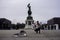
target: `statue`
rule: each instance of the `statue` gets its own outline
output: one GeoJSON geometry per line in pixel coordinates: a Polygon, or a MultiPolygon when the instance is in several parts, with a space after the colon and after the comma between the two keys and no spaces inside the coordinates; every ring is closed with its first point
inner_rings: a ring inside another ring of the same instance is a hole
{"type": "Polygon", "coordinates": [[[30,3],[27,5],[28,9],[28,15],[31,15],[32,14],[31,9],[30,3]]]}
{"type": "Polygon", "coordinates": [[[33,18],[31,14],[32,14],[30,3],[29,2],[27,6],[28,10],[28,16],[27,16],[25,28],[28,29],[32,29],[33,28],[32,25],[33,21],[34,22],[33,18]]]}

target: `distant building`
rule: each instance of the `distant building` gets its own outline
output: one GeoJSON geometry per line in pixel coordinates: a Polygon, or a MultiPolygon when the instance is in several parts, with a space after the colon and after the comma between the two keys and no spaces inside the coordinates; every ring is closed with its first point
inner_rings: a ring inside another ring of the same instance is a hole
{"type": "Polygon", "coordinates": [[[10,29],[11,27],[11,21],[5,18],[0,18],[0,29],[10,29]]]}
{"type": "Polygon", "coordinates": [[[60,29],[60,17],[55,17],[47,21],[47,23],[51,30],[52,29],[57,29],[55,30],[60,29]]]}

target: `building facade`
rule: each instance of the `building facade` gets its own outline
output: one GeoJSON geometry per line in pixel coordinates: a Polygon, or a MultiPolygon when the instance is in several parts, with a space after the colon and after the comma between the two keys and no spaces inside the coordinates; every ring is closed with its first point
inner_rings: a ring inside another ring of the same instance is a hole
{"type": "Polygon", "coordinates": [[[60,17],[55,17],[47,21],[48,27],[50,27],[50,29],[57,29],[55,30],[60,29],[60,17]]]}
{"type": "Polygon", "coordinates": [[[0,29],[10,29],[11,27],[11,21],[5,18],[0,18],[0,29]]]}

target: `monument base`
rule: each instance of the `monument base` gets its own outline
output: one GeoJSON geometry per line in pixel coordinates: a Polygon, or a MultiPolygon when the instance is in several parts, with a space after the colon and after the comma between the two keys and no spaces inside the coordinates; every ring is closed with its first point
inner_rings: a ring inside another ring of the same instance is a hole
{"type": "Polygon", "coordinates": [[[33,26],[31,25],[27,25],[26,24],[25,29],[33,29],[33,26]]]}

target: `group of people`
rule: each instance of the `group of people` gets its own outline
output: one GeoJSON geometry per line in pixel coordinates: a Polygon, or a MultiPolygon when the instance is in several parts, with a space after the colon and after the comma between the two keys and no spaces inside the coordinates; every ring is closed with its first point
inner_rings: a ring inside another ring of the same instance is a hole
{"type": "Polygon", "coordinates": [[[35,32],[40,34],[40,29],[41,27],[39,21],[37,21],[37,22],[32,24],[33,26],[33,28],[35,32]]]}

